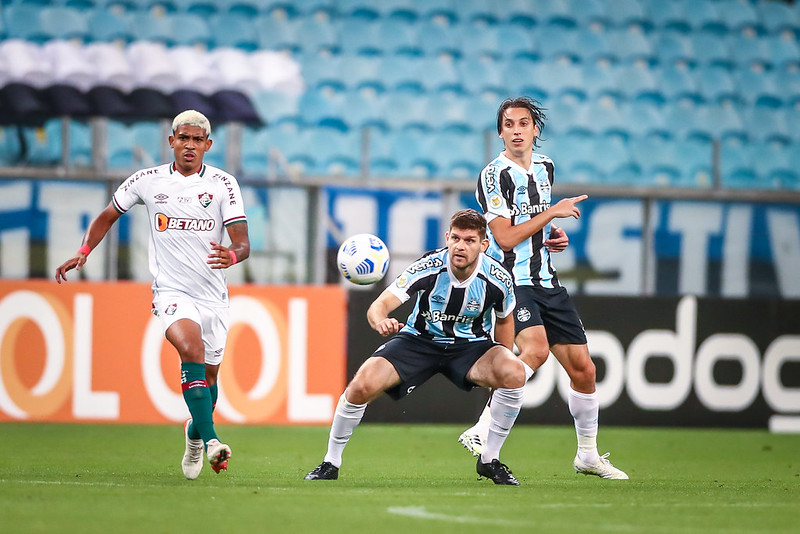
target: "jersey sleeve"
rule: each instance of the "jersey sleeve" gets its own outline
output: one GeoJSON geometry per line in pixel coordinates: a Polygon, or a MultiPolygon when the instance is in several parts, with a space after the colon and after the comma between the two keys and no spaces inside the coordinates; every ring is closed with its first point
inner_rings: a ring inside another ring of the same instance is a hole
{"type": "Polygon", "coordinates": [[[497,217],[512,219],[512,211],[501,192],[500,179],[500,166],[493,162],[488,165],[482,170],[480,174],[476,191],[476,198],[488,223],[497,217]]]}
{"type": "Polygon", "coordinates": [[[498,304],[498,308],[496,308],[496,315],[500,318],[504,318],[511,314],[515,308],[516,304],[515,295],[513,289],[507,289],[504,298],[501,303],[498,304]]]}
{"type": "Polygon", "coordinates": [[[125,213],[136,204],[143,204],[143,196],[141,193],[146,174],[142,171],[138,171],[122,182],[112,196],[112,202],[116,210],[120,213],[125,213]]]}
{"type": "Polygon", "coordinates": [[[222,190],[223,200],[220,205],[223,224],[225,226],[238,222],[246,222],[246,218],[244,204],[239,184],[233,176],[224,173],[220,175],[220,186],[222,190]]]}

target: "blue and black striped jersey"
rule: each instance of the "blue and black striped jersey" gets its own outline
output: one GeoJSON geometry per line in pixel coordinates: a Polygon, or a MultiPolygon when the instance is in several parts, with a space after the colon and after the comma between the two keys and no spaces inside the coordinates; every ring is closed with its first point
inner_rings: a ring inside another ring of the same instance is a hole
{"type": "Polygon", "coordinates": [[[514,310],[515,304],[512,279],[500,263],[485,254],[480,254],[474,271],[468,279],[461,283],[450,270],[447,247],[428,253],[408,267],[387,289],[404,302],[416,294],[417,300],[414,308],[401,331],[442,343],[450,343],[491,339],[492,313],[501,318],[507,317],[514,310]]]}
{"type": "MultiPolygon", "coordinates": [[[[476,198],[488,222],[498,217],[510,219],[512,225],[524,223],[550,207],[551,203],[551,192],[554,176],[554,164],[546,155],[533,153],[531,166],[527,171],[501,154],[490,163],[481,171],[476,190],[476,198]]],[[[550,232],[551,226],[549,222],[542,230],[517,245],[510,251],[503,251],[489,231],[490,246],[487,253],[501,262],[513,275],[515,284],[552,288],[560,286],[556,272],[551,262],[550,253],[543,244],[550,232]]]]}

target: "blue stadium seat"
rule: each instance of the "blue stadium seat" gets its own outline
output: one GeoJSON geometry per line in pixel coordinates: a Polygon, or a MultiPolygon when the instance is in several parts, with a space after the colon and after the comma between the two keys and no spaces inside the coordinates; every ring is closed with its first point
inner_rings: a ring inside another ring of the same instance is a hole
{"type": "Polygon", "coordinates": [[[739,33],[748,32],[754,34],[759,33],[762,29],[758,15],[752,2],[741,0],[716,0],[716,6],[722,22],[726,27],[729,33],[739,33]]]}
{"type": "Polygon", "coordinates": [[[636,137],[629,141],[633,157],[641,169],[643,184],[666,187],[680,181],[683,162],[677,157],[675,148],[676,144],[675,140],[662,138],[657,136],[636,137]]]}
{"type": "Polygon", "coordinates": [[[369,128],[381,133],[386,131],[390,128],[384,109],[387,98],[385,94],[376,92],[367,88],[359,90],[356,89],[347,91],[342,104],[343,108],[343,113],[352,129],[358,130],[364,128],[369,128]]]}
{"type": "Polygon", "coordinates": [[[394,54],[402,55],[419,56],[423,55],[423,47],[420,45],[417,31],[418,25],[413,23],[393,20],[380,20],[378,24],[384,53],[389,55],[394,54]]]}
{"type": "Polygon", "coordinates": [[[261,119],[270,127],[276,127],[285,123],[297,125],[300,121],[299,97],[295,95],[290,95],[282,92],[272,91],[262,91],[255,94],[253,98],[254,104],[261,119]]]}
{"type": "Polygon", "coordinates": [[[578,33],[576,28],[572,26],[547,25],[535,31],[533,35],[533,51],[532,58],[540,57],[546,60],[564,60],[578,62],[582,56],[583,51],[578,48],[578,33]]]}
{"type": "Polygon", "coordinates": [[[322,89],[310,89],[301,95],[298,105],[301,117],[307,127],[325,127],[338,129],[345,132],[349,127],[346,116],[344,116],[343,109],[344,95],[324,88],[322,89]]]}
{"type": "Polygon", "coordinates": [[[337,0],[338,13],[345,18],[359,18],[371,20],[375,20],[381,16],[380,4],[367,0],[337,0]]]}
{"type": "Polygon", "coordinates": [[[722,142],[720,150],[720,177],[721,185],[726,188],[765,189],[774,189],[775,186],[759,175],[757,164],[754,157],[752,145],[735,142],[722,142]]]}
{"type": "Polygon", "coordinates": [[[629,99],[647,99],[657,101],[663,101],[664,97],[654,75],[653,70],[645,63],[639,62],[628,64],[622,64],[616,71],[616,76],[617,82],[623,94],[629,99]]]}
{"type": "Polygon", "coordinates": [[[537,16],[542,26],[554,26],[574,28],[578,25],[578,19],[572,5],[569,0],[552,0],[547,2],[542,2],[537,4],[537,16]]]}
{"type": "Polygon", "coordinates": [[[673,0],[682,4],[683,10],[691,24],[693,30],[706,32],[723,35],[727,34],[727,28],[720,15],[716,6],[716,2],[710,1],[684,0],[673,0]]]}
{"type": "Polygon", "coordinates": [[[720,66],[701,66],[697,66],[696,73],[698,87],[704,99],[712,103],[729,102],[741,102],[741,97],[736,83],[731,73],[727,68],[720,66]]]}
{"type": "Polygon", "coordinates": [[[40,16],[41,6],[30,4],[24,4],[19,3],[3,6],[1,14],[5,24],[6,37],[12,39],[20,39],[37,43],[41,43],[46,41],[51,37],[41,28],[40,16]]]}
{"type": "Polygon", "coordinates": [[[332,20],[338,13],[338,0],[292,0],[295,8],[300,16],[332,20]]]}
{"type": "Polygon", "coordinates": [[[495,8],[484,0],[459,0],[458,5],[458,9],[459,19],[461,23],[474,23],[474,22],[492,25],[500,23],[500,18],[495,8]]]}
{"type": "MultiPolygon", "coordinates": [[[[779,35],[768,35],[760,39],[766,51],[766,56],[765,60],[773,69],[786,69],[796,71],[800,70],[800,47],[794,34],[790,33],[783,33],[779,35]]],[[[800,27],[797,32],[800,33],[800,27]]]]}
{"type": "Polygon", "coordinates": [[[420,18],[419,7],[414,0],[384,0],[377,5],[383,19],[403,23],[414,23],[420,18]]]}
{"type": "Polygon", "coordinates": [[[800,109],[800,70],[795,71],[787,69],[781,69],[774,73],[776,86],[780,89],[782,98],[787,104],[790,109],[800,109]]]}
{"type": "Polygon", "coordinates": [[[683,32],[672,30],[662,30],[664,31],[653,32],[655,39],[653,45],[653,49],[661,66],[676,65],[694,66],[695,62],[695,56],[692,46],[691,40],[683,32]]]}
{"type": "Polygon", "coordinates": [[[688,98],[684,98],[677,101],[667,101],[664,105],[664,122],[667,129],[675,138],[693,138],[710,141],[714,138],[715,133],[711,124],[705,121],[705,116],[707,113],[707,105],[701,102],[688,98]]]}
{"type": "Polygon", "coordinates": [[[778,34],[785,31],[793,33],[800,28],[800,18],[797,10],[792,8],[787,2],[777,1],[760,1],[755,4],[755,8],[758,14],[761,26],[768,32],[774,34],[778,34]]]}
{"type": "Polygon", "coordinates": [[[613,5],[607,4],[608,14],[612,24],[618,27],[639,27],[645,30],[649,30],[651,25],[649,17],[644,8],[640,0],[614,0],[613,5]]]}
{"type": "Polygon", "coordinates": [[[147,12],[136,11],[128,14],[129,28],[136,28],[136,41],[149,41],[161,43],[167,46],[172,46],[175,42],[175,37],[171,19],[165,16],[154,16],[147,12]]]}
{"type": "Polygon", "coordinates": [[[393,177],[398,173],[400,166],[394,153],[394,137],[395,133],[391,132],[379,133],[369,130],[369,175],[376,178],[393,177]]]}
{"type": "Polygon", "coordinates": [[[243,130],[241,152],[241,169],[244,175],[251,176],[264,176],[267,172],[271,161],[270,154],[270,150],[272,146],[272,141],[270,136],[271,132],[271,128],[255,128],[247,127],[243,130]]]}
{"type": "Polygon", "coordinates": [[[344,18],[337,23],[339,45],[342,54],[351,55],[365,55],[369,56],[382,55],[383,51],[380,38],[380,27],[377,21],[371,19],[357,18],[344,18]]]}
{"type": "Polygon", "coordinates": [[[385,104],[384,113],[389,127],[393,130],[410,130],[429,131],[433,130],[435,125],[430,122],[435,120],[435,117],[429,117],[426,113],[425,101],[417,95],[411,93],[399,92],[387,92],[385,99],[385,104]]]}
{"type": "Polygon", "coordinates": [[[673,134],[667,127],[665,121],[662,106],[654,102],[645,100],[638,100],[640,101],[623,102],[620,107],[623,122],[626,126],[629,132],[629,137],[650,136],[654,135],[664,137],[668,137],[673,134]]]}
{"type": "Polygon", "coordinates": [[[469,102],[465,97],[451,93],[438,93],[428,97],[425,103],[425,114],[431,118],[431,124],[434,125],[436,130],[442,132],[455,132],[459,134],[471,133],[472,123],[470,116],[472,112],[468,106],[469,102]]]}
{"type": "Polygon", "coordinates": [[[585,101],[588,97],[587,88],[583,78],[583,69],[578,63],[560,62],[542,62],[543,70],[546,74],[550,83],[550,87],[549,94],[558,99],[567,98],[576,101],[585,101]]]}
{"type": "Polygon", "coordinates": [[[396,172],[397,176],[403,176],[422,179],[436,176],[438,169],[436,158],[429,149],[430,143],[429,133],[413,130],[404,130],[397,132],[393,132],[388,135],[392,148],[392,157],[398,166],[396,172]]]}
{"type": "Polygon", "coordinates": [[[215,45],[215,33],[211,32],[208,24],[204,18],[198,15],[187,13],[175,13],[166,15],[170,22],[173,35],[173,44],[178,45],[191,46],[206,49],[210,48],[215,45]]]}
{"type": "Polygon", "coordinates": [[[285,51],[292,54],[298,54],[301,50],[303,36],[299,36],[296,31],[297,25],[295,21],[287,20],[279,20],[267,15],[262,15],[255,18],[253,22],[257,32],[259,41],[259,48],[264,49],[278,51],[285,51]]]}
{"type": "MultiPolygon", "coordinates": [[[[540,53],[537,49],[537,34],[530,28],[513,25],[504,25],[497,25],[497,40],[499,51],[502,57],[507,59],[516,57],[531,58],[535,59],[539,57],[540,53]]],[[[464,34],[460,41],[462,44],[473,37],[464,34]]]]}
{"type": "Polygon", "coordinates": [[[747,126],[749,138],[756,141],[765,142],[777,142],[787,144],[792,141],[792,130],[796,129],[796,124],[790,126],[786,121],[785,110],[760,106],[743,108],[742,113],[744,122],[747,126]]]}
{"type": "Polygon", "coordinates": [[[740,34],[733,34],[727,38],[727,42],[730,52],[730,56],[733,60],[736,67],[741,68],[749,68],[755,65],[762,68],[769,68],[772,62],[766,45],[764,41],[756,36],[751,37],[740,34]]]}
{"type": "Polygon", "coordinates": [[[778,85],[776,75],[774,71],[765,71],[750,68],[748,69],[738,69],[733,73],[738,89],[739,93],[744,101],[748,106],[762,106],[776,108],[780,107],[784,105],[783,96],[783,91],[778,85]]]}
{"type": "Polygon", "coordinates": [[[380,75],[381,57],[365,56],[341,55],[343,56],[337,56],[340,63],[341,73],[341,77],[348,79],[350,88],[371,88],[379,92],[387,91],[386,82],[380,75]]]}
{"type": "Polygon", "coordinates": [[[579,26],[574,36],[576,49],[579,55],[579,60],[581,64],[586,64],[601,61],[611,61],[615,59],[615,55],[610,40],[610,34],[606,31],[595,30],[591,26],[579,26]]]}
{"type": "Polygon", "coordinates": [[[298,38],[297,48],[307,55],[312,54],[324,54],[328,55],[340,53],[340,41],[338,29],[336,25],[327,19],[322,19],[303,17],[296,19],[295,25],[295,34],[298,38]]]}
{"type": "Polygon", "coordinates": [[[92,154],[93,146],[91,125],[88,122],[75,120],[70,120],[69,123],[69,165],[75,167],[90,167],[92,164],[92,154]]]}
{"type": "Polygon", "coordinates": [[[665,30],[673,30],[687,34],[691,31],[691,23],[684,10],[682,3],[672,1],[656,0],[649,0],[646,4],[646,9],[648,17],[651,23],[655,28],[665,30]]]}
{"type": "Polygon", "coordinates": [[[651,40],[645,34],[638,25],[629,27],[612,29],[608,31],[611,50],[615,57],[621,62],[645,61],[649,64],[656,62],[657,55],[653,48],[651,40]]]}
{"type": "Polygon", "coordinates": [[[593,27],[602,28],[606,28],[614,24],[614,19],[605,1],[601,0],[568,0],[571,12],[577,21],[578,28],[588,28],[593,27]]]}
{"type": "Polygon", "coordinates": [[[56,165],[60,162],[62,149],[61,145],[62,139],[62,135],[61,131],[62,125],[61,119],[51,119],[46,121],[42,126],[27,126],[21,127],[22,135],[24,142],[24,151],[22,155],[22,164],[37,166],[51,166],[56,165]]]}
{"type": "Polygon", "coordinates": [[[462,61],[477,59],[483,59],[498,60],[506,54],[506,50],[501,49],[499,36],[502,31],[501,26],[494,24],[487,24],[481,21],[470,21],[457,26],[461,33],[462,61]]]}
{"type": "Polygon", "coordinates": [[[354,81],[343,68],[344,60],[343,56],[335,55],[331,56],[315,54],[304,59],[301,63],[303,78],[308,88],[313,89],[319,89],[327,87],[337,92],[344,91],[354,81]]]}
{"type": "Polygon", "coordinates": [[[138,168],[137,161],[135,155],[135,141],[133,130],[126,124],[113,120],[109,120],[107,124],[107,129],[108,149],[106,161],[106,166],[112,170],[120,170],[131,171],[138,168]]]}
{"type": "Polygon", "coordinates": [[[314,166],[312,170],[318,174],[337,176],[348,176],[352,177],[360,175],[360,141],[359,132],[342,132],[338,130],[326,128],[316,128],[310,132],[308,141],[310,147],[313,147],[314,166]]]}
{"type": "Polygon", "coordinates": [[[681,174],[672,184],[673,186],[684,187],[690,187],[709,188],[713,186],[712,164],[713,160],[713,144],[709,140],[697,139],[675,139],[674,155],[680,162],[681,174]]]}
{"type": "Polygon", "coordinates": [[[10,166],[17,165],[22,155],[22,148],[18,132],[19,127],[11,125],[6,126],[0,126],[0,166],[10,166]]]}
{"type": "Polygon", "coordinates": [[[111,11],[104,9],[92,9],[86,20],[89,39],[93,41],[116,42],[126,44],[134,39],[136,35],[128,28],[128,22],[126,18],[111,11]]]}
{"type": "Polygon", "coordinates": [[[455,57],[457,58],[461,56],[461,44],[460,33],[457,27],[439,23],[434,20],[423,20],[419,25],[418,36],[420,45],[425,55],[433,56],[444,55],[455,57]]]}
{"type": "Polygon", "coordinates": [[[549,80],[545,68],[545,63],[541,61],[535,61],[525,58],[513,58],[505,62],[504,77],[508,91],[518,94],[524,94],[540,101],[544,100],[550,95],[551,91],[549,80]]]}
{"type": "Polygon", "coordinates": [[[260,15],[262,2],[259,0],[219,0],[220,5],[219,10],[220,13],[227,12],[240,14],[252,19],[260,15]]]}
{"type": "Polygon", "coordinates": [[[501,92],[505,91],[506,86],[504,82],[502,69],[499,61],[495,61],[487,58],[481,58],[471,55],[465,55],[456,65],[457,72],[459,73],[461,84],[467,92],[476,94],[486,91],[497,92],[501,92]]]}
{"type": "Polygon", "coordinates": [[[229,47],[241,49],[247,52],[251,52],[259,48],[260,45],[258,33],[254,24],[251,23],[251,19],[239,13],[222,12],[214,15],[211,15],[207,18],[210,31],[213,36],[216,47],[229,47]]]}
{"type": "Polygon", "coordinates": [[[656,82],[660,89],[661,93],[666,100],[678,100],[684,98],[689,98],[697,101],[702,100],[702,95],[691,70],[682,63],[669,65],[653,71],[656,78],[656,82]]]}
{"type": "Polygon", "coordinates": [[[751,138],[750,127],[741,114],[739,106],[727,103],[717,105],[711,104],[703,108],[698,120],[702,121],[709,126],[714,136],[722,141],[731,140],[746,142],[751,138]]]}
{"type": "MultiPolygon", "coordinates": [[[[605,180],[605,171],[602,166],[605,162],[598,149],[598,144],[592,135],[574,134],[568,133],[558,138],[557,144],[567,147],[567,150],[561,152],[558,160],[553,160],[555,165],[559,183],[596,184],[605,180]]],[[[544,144],[543,148],[544,152],[554,158],[558,155],[558,150],[553,151],[549,145],[544,144]]]]}
{"type": "Polygon", "coordinates": [[[207,19],[208,18],[221,14],[220,9],[223,5],[215,0],[186,0],[185,2],[181,2],[181,10],[193,15],[200,16],[207,19]]]}
{"type": "Polygon", "coordinates": [[[800,179],[800,166],[794,166],[799,162],[795,154],[798,150],[797,146],[792,144],[776,143],[770,142],[768,143],[755,143],[751,145],[754,155],[757,159],[759,176],[767,183],[774,184],[777,188],[796,189],[800,179]]]}
{"type": "Polygon", "coordinates": [[[613,98],[620,101],[623,97],[623,87],[618,82],[617,77],[618,67],[608,62],[599,62],[583,66],[582,76],[589,98],[596,99],[607,97],[613,98]]]}
{"type": "Polygon", "coordinates": [[[503,4],[502,14],[505,23],[519,25],[525,27],[530,27],[535,25],[539,22],[540,14],[539,6],[527,0],[506,0],[503,4]]]}
{"type": "MultiPolygon", "coordinates": [[[[164,162],[162,155],[163,148],[167,145],[166,133],[161,130],[161,124],[155,121],[139,121],[131,124],[130,128],[132,132],[134,146],[133,144],[135,160],[138,167],[148,167],[157,165],[164,162]]],[[[216,143],[212,143],[213,150],[217,149],[216,143]]]]}
{"type": "Polygon", "coordinates": [[[696,62],[699,66],[706,65],[704,66],[720,65],[729,68],[733,67],[734,63],[725,40],[722,36],[707,32],[693,32],[688,35],[696,62]]]}
{"type": "Polygon", "coordinates": [[[467,96],[467,105],[470,112],[468,117],[473,131],[478,132],[488,132],[493,136],[497,134],[496,129],[496,113],[502,98],[497,97],[491,93],[485,93],[483,94],[467,96]]]}
{"type": "Polygon", "coordinates": [[[485,164],[484,138],[480,133],[474,133],[438,132],[433,135],[430,141],[430,149],[438,165],[437,175],[443,178],[466,179],[476,179],[485,164]]]}
{"type": "Polygon", "coordinates": [[[624,117],[616,101],[609,98],[605,98],[598,101],[587,101],[578,105],[579,111],[578,119],[581,125],[595,136],[600,136],[606,138],[613,137],[623,139],[629,138],[631,134],[630,129],[631,125],[625,122],[624,117]]]}
{"type": "Polygon", "coordinates": [[[425,82],[425,76],[429,74],[425,70],[422,58],[418,58],[407,56],[395,56],[384,57],[378,64],[378,74],[381,80],[385,85],[388,91],[403,91],[413,93],[420,95],[426,91],[425,82]]]}

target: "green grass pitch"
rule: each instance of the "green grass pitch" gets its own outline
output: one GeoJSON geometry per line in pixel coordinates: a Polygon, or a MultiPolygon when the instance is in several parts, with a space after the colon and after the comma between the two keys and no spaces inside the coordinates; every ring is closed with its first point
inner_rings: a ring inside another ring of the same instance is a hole
{"type": "Polygon", "coordinates": [[[521,487],[496,486],[487,480],[477,480],[474,460],[456,441],[462,426],[362,424],[347,447],[339,481],[303,481],[302,476],[321,461],[327,441],[327,427],[220,427],[219,433],[234,451],[229,470],[216,476],[207,464],[197,481],[185,481],[179,467],[183,446],[182,426],[67,425],[0,423],[4,459],[0,466],[0,531],[7,533],[249,533],[258,532],[317,533],[401,532],[414,534],[456,532],[587,532],[708,533],[797,532],[800,510],[800,435],[774,435],[762,430],[698,430],[601,427],[600,451],[612,451],[611,460],[630,475],[630,481],[607,481],[575,474],[571,465],[576,443],[572,427],[517,426],[509,437],[501,458],[521,481],[521,487]]]}

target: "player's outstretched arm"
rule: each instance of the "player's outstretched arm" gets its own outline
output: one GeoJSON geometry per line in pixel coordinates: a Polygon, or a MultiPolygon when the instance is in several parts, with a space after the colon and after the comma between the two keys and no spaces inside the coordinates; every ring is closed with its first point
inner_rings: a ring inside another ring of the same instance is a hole
{"type": "Polygon", "coordinates": [[[227,229],[231,242],[230,247],[225,247],[213,241],[211,243],[212,249],[208,256],[207,262],[212,269],[218,269],[227,268],[248,258],[250,253],[250,246],[248,230],[248,226],[246,222],[238,222],[228,226],[227,229]]]}
{"type": "Polygon", "coordinates": [[[367,312],[367,318],[370,326],[382,336],[388,336],[398,332],[405,324],[387,315],[402,304],[399,298],[392,293],[387,289],[382,292],[370,306],[367,312]]]}
{"type": "Polygon", "coordinates": [[[56,269],[55,278],[58,283],[67,282],[66,273],[70,270],[75,269],[79,269],[86,263],[89,253],[100,243],[114,223],[120,218],[121,214],[116,209],[111,202],[89,225],[82,244],[75,256],[69,259],[56,269]]]}
{"type": "Polygon", "coordinates": [[[563,199],[546,210],[521,224],[512,224],[510,219],[502,217],[496,217],[489,224],[493,236],[502,249],[507,251],[512,249],[517,245],[537,233],[555,218],[580,217],[580,212],[576,204],[588,198],[588,194],[563,199]]]}

